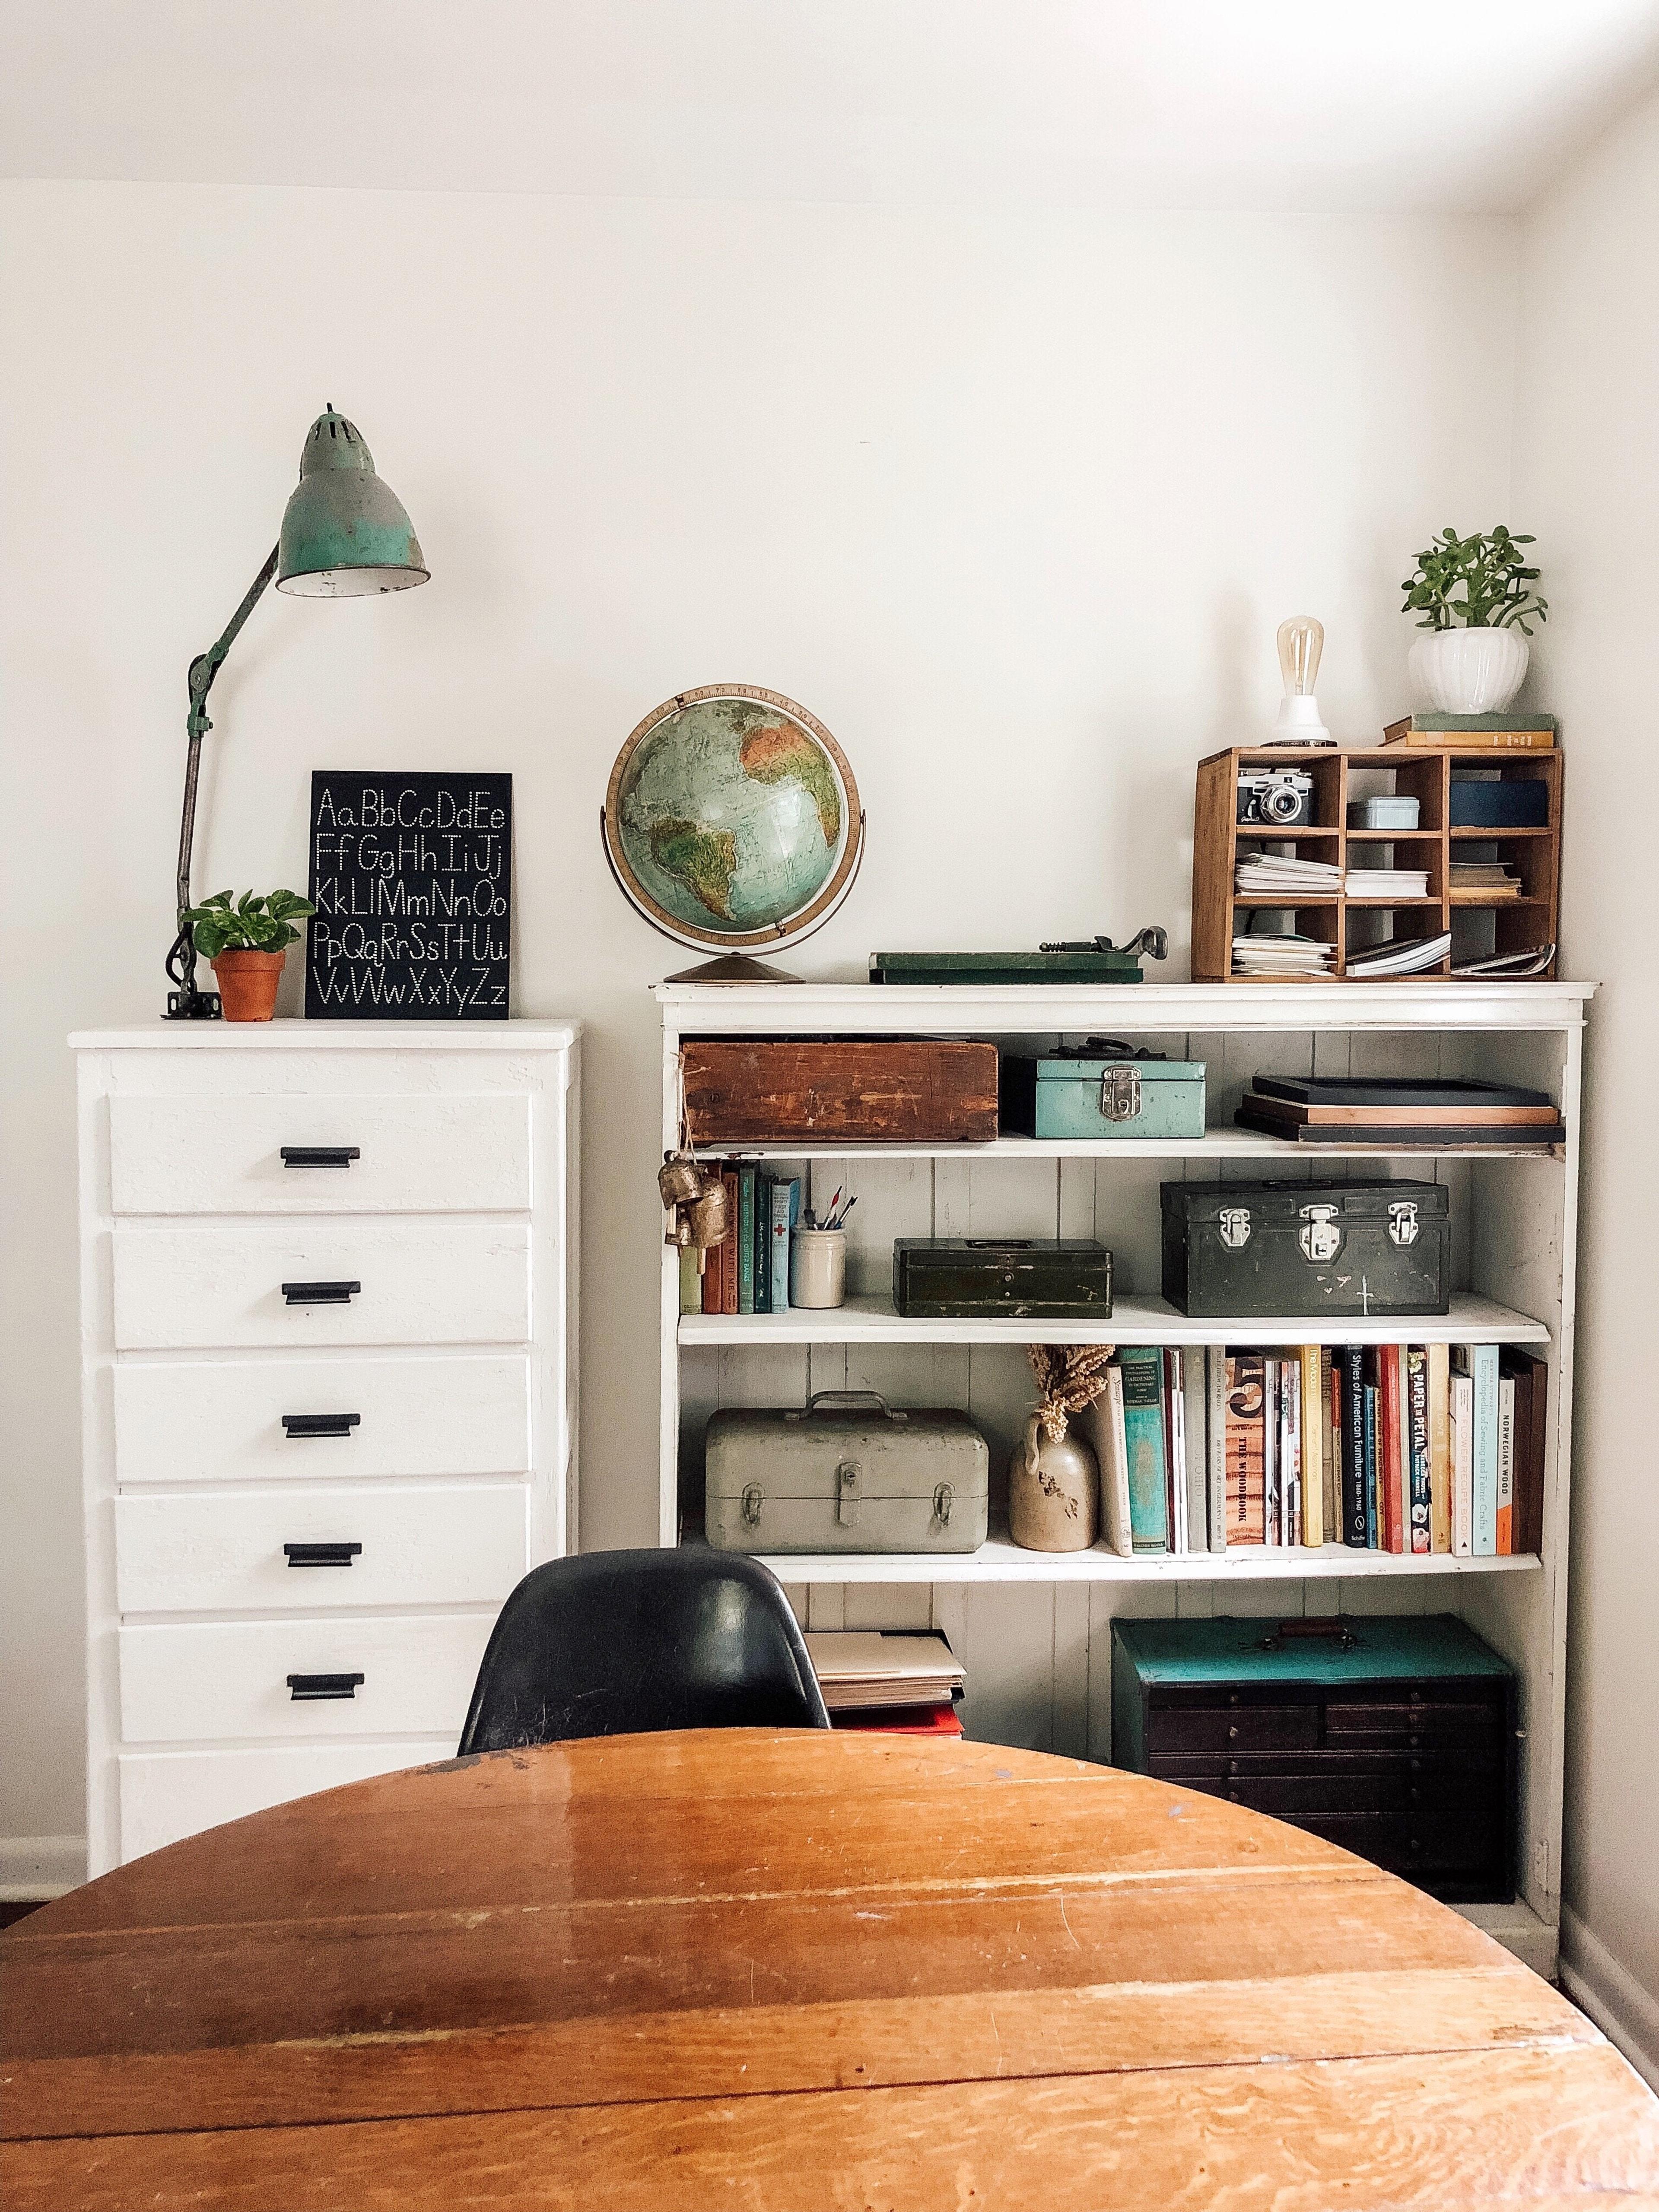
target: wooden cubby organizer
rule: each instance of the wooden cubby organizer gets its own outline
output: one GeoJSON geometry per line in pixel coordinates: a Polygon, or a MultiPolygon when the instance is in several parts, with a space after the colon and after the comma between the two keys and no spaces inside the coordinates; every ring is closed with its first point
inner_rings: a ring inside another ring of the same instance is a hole
{"type": "Polygon", "coordinates": [[[1192,969],[1195,982],[1240,981],[1257,989],[1263,980],[1232,975],[1232,945],[1257,907],[1294,912],[1298,930],[1335,945],[1334,976],[1346,976],[1347,954],[1389,933],[1389,916],[1398,931],[1419,923],[1425,933],[1454,930],[1452,954],[1419,977],[1468,983],[1450,975],[1454,961],[1557,942],[1563,762],[1559,749],[1522,752],[1395,746],[1367,749],[1233,748],[1203,759],[1197,771],[1192,903],[1192,969]],[[1404,902],[1334,896],[1300,904],[1276,896],[1237,893],[1236,868],[1242,851],[1292,850],[1301,858],[1335,862],[1345,879],[1349,866],[1389,866],[1427,871],[1429,896],[1404,902]],[[1547,823],[1532,829],[1453,828],[1449,824],[1451,778],[1475,769],[1499,772],[1504,780],[1541,781],[1549,793],[1547,823]],[[1313,776],[1314,822],[1283,830],[1237,823],[1237,786],[1242,769],[1299,768],[1313,776]],[[1349,799],[1389,788],[1419,799],[1419,826],[1412,831],[1348,829],[1349,799]],[[1486,891],[1452,891],[1449,862],[1487,847],[1522,879],[1522,895],[1495,897],[1486,891]]]}
{"type": "MultiPolygon", "coordinates": [[[[662,1148],[678,1142],[681,1042],[710,1037],[968,1037],[1024,1049],[1106,1034],[1206,1066],[1206,1130],[1194,1138],[878,1146],[759,1142],[708,1148],[711,1157],[767,1160],[801,1177],[819,1211],[839,1184],[860,1199],[848,1224],[848,1302],[842,1310],[749,1316],[680,1315],[678,1252],[665,1248],[660,1276],[659,1542],[702,1542],[704,1428],[718,1407],[800,1407],[813,1389],[878,1389],[894,1406],[961,1408],[987,1436],[992,1452],[992,1536],[974,1554],[789,1555],[769,1559],[805,1626],[945,1630],[969,1673],[964,1726],[977,1739],[1109,1759],[1111,1622],[1124,1615],[1456,1613],[1517,1668],[1522,1708],[1516,1901],[1462,1909],[1540,1972],[1553,1972],[1559,1913],[1569,1477],[1581,1042],[1589,986],[1556,981],[1445,983],[1420,978],[1390,981],[975,988],[863,985],[662,987],[662,1148]],[[1525,1343],[1549,1368],[1543,1547],[1527,1557],[1404,1556],[1327,1547],[1121,1557],[1103,1548],[1055,1557],[1015,1547],[1002,1516],[1007,1460],[1033,1399],[1026,1346],[1039,1340],[1264,1346],[1367,1339],[1525,1343]],[[1364,1177],[1429,1178],[1447,1185],[1452,1230],[1453,1306],[1449,1317],[1389,1322],[1187,1319],[1160,1297],[1160,1184],[1168,1181],[1364,1177]],[[1562,1111],[1563,1142],[1543,1150],[1304,1147],[1237,1127],[1232,1116],[1247,1085],[1261,1074],[1488,1077],[1547,1090],[1562,1111]],[[1114,1251],[1115,1311],[1109,1325],[905,1318],[891,1304],[891,1249],[897,1235],[1097,1237],[1114,1251]]],[[[1389,762],[1431,781],[1438,761],[1389,762]]]]}

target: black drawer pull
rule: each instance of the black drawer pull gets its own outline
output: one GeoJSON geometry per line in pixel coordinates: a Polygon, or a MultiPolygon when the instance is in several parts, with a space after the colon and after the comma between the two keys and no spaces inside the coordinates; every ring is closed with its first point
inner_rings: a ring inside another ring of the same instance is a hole
{"type": "Polygon", "coordinates": [[[283,1548],[289,1566],[294,1568],[325,1567],[349,1567],[355,1557],[362,1553],[363,1547],[359,1541],[319,1541],[316,1542],[284,1542],[283,1548]]]}
{"type": "Polygon", "coordinates": [[[286,1678],[293,1701],[317,1701],[331,1699],[354,1699],[356,1687],[365,1683],[365,1675],[360,1672],[350,1673],[314,1674],[289,1673],[286,1678]]]}
{"type": "Polygon", "coordinates": [[[285,1413],[280,1417],[286,1437],[290,1439],[318,1437],[349,1437],[362,1419],[359,1413],[285,1413]]]}
{"type": "Polygon", "coordinates": [[[285,1301],[289,1305],[348,1303],[353,1296],[361,1292],[362,1285],[357,1280],[286,1282],[280,1285],[285,1301]]]}
{"type": "Polygon", "coordinates": [[[284,1167],[296,1169],[348,1169],[351,1163],[361,1157],[360,1148],[354,1146],[283,1146],[279,1149],[284,1167]]]}

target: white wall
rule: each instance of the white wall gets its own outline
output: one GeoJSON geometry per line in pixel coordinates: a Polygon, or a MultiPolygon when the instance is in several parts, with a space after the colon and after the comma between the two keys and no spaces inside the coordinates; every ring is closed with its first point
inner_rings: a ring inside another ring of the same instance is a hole
{"type": "Polygon", "coordinates": [[[1534,696],[1562,714],[1567,756],[1562,931],[1566,969],[1601,982],[1587,1043],[1587,1141],[1583,1200],[1569,1659],[1562,1961],[1571,1984],[1659,2083],[1659,1452],[1656,1452],[1653,1382],[1659,1194],[1652,1121],[1659,1091],[1655,875],[1659,793],[1656,628],[1659,616],[1659,99],[1648,101],[1539,207],[1525,230],[1521,385],[1512,523],[1537,533],[1553,611],[1534,647],[1534,696]]]}
{"type": "Polygon", "coordinates": [[[1185,966],[1193,765],[1200,754],[1261,732],[1278,696],[1272,633],[1285,613],[1316,611],[1329,630],[1322,700],[1337,735],[1364,741],[1405,699],[1396,583],[1433,527],[1492,519],[1508,507],[1516,230],[1504,220],[1188,216],[967,218],[860,209],[104,185],[2,188],[0,713],[6,755],[3,1349],[0,1838],[73,1834],[82,1824],[79,1524],[70,1066],[61,1040],[71,1026],[143,1018],[161,1006],[187,660],[212,640],[271,543],[310,419],[331,398],[353,416],[416,520],[434,578],[418,593],[336,606],[273,599],[257,611],[215,693],[198,889],[302,882],[311,768],[486,766],[517,778],[517,1010],[578,1014],[592,1026],[586,1077],[583,1400],[584,1528],[589,1546],[651,1540],[655,1485],[655,977],[683,961],[623,904],[604,867],[595,825],[611,760],[639,716],[677,689],[714,680],[757,681],[806,702],[851,756],[870,816],[864,874],[842,915],[794,963],[809,974],[859,973],[871,948],[986,946],[1164,921],[1185,966]]]}

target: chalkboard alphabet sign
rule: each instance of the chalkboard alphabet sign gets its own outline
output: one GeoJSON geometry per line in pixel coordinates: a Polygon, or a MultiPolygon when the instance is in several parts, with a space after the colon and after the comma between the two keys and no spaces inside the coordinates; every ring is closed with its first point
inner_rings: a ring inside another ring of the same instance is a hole
{"type": "Polygon", "coordinates": [[[306,1012],[307,1018],[505,1020],[508,1014],[512,789],[511,775],[314,771],[312,786],[309,883],[316,915],[307,926],[306,1012]]]}

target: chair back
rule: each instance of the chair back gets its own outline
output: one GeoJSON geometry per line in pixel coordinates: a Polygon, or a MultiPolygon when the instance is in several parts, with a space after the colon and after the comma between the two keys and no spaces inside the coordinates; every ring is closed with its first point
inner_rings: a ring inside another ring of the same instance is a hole
{"type": "Polygon", "coordinates": [[[799,1628],[777,1579],[759,1562],[742,1555],[684,1547],[591,1553],[545,1563],[524,1577],[506,1601],[484,1654],[459,1748],[461,1755],[591,1736],[713,1727],[827,1728],[830,1725],[799,1628]]]}

